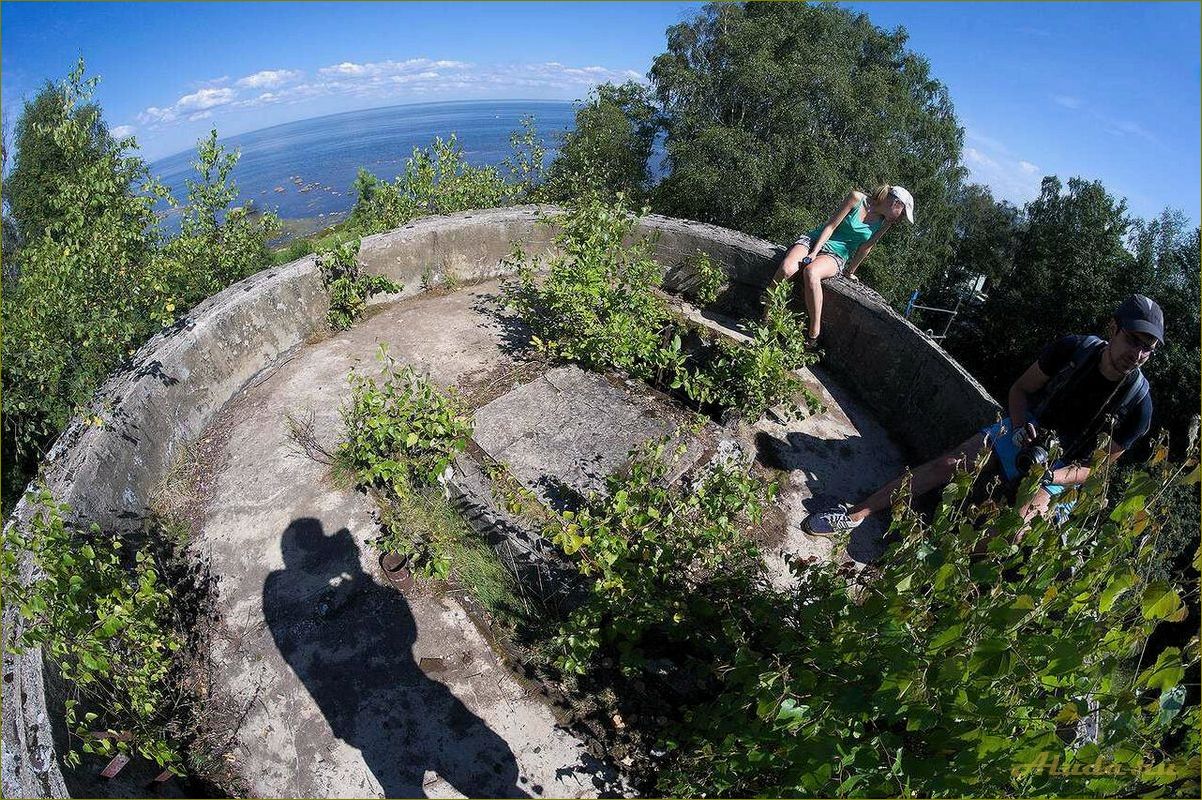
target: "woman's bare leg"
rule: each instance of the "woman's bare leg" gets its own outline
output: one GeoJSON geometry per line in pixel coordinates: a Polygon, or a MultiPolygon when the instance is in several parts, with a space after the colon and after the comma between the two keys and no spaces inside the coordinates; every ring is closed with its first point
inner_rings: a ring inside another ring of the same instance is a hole
{"type": "Polygon", "coordinates": [[[809,339],[815,339],[820,335],[823,297],[821,281],[839,274],[839,269],[836,261],[832,256],[821,254],[804,268],[804,278],[805,298],[809,319],[809,339]]]}
{"type": "Polygon", "coordinates": [[[761,314],[761,322],[765,322],[767,318],[769,305],[767,301],[768,295],[779,283],[793,278],[801,268],[800,261],[808,255],[809,251],[808,245],[794,244],[786,253],[767,287],[763,296],[763,308],[761,314]]]}
{"type": "Polygon", "coordinates": [[[809,249],[808,245],[795,244],[786,252],[767,289],[771,290],[775,285],[794,276],[800,268],[800,261],[808,255],[809,249]]]}

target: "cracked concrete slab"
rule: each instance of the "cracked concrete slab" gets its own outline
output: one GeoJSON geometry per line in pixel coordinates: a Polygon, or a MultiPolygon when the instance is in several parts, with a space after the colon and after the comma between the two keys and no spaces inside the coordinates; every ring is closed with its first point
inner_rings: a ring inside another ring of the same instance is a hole
{"type": "Polygon", "coordinates": [[[624,385],[573,366],[559,367],[477,409],[473,439],[492,458],[507,465],[509,472],[552,507],[572,506],[572,494],[581,497],[604,490],[606,477],[626,465],[628,453],[642,443],[680,432],[691,446],[676,468],[681,473],[702,454],[698,440],[684,432],[693,416],[668,404],[662,396],[654,396],[646,389],[624,385]]]}

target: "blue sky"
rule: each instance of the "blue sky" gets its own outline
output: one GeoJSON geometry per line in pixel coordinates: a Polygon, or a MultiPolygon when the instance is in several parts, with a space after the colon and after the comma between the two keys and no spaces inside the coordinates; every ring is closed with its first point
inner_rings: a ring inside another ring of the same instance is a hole
{"type": "MultiPolygon", "coordinates": [[[[525,98],[575,100],[597,82],[643,76],[665,45],[665,29],[695,12],[699,4],[672,2],[578,3],[0,3],[0,91],[9,125],[19,110],[19,102],[48,78],[61,78],[81,54],[102,81],[97,94],[111,126],[134,134],[149,161],[191,147],[212,125],[226,135],[339,111],[432,100],[525,98]]],[[[1183,209],[1196,223],[1200,217],[1200,11],[1197,3],[896,3],[848,3],[886,29],[901,25],[910,33],[910,47],[930,59],[933,75],[947,85],[966,134],[964,160],[974,180],[991,185],[996,196],[1020,203],[1035,197],[1043,174],[1099,178],[1140,216],[1151,216],[1167,205],[1183,209]]]]}

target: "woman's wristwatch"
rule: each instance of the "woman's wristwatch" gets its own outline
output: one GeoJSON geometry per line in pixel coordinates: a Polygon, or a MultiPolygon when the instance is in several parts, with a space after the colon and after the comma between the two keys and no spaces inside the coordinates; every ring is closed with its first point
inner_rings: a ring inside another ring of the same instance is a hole
{"type": "Polygon", "coordinates": [[[813,258],[807,255],[807,256],[802,258],[800,262],[801,266],[806,266],[813,262],[813,258]]]}

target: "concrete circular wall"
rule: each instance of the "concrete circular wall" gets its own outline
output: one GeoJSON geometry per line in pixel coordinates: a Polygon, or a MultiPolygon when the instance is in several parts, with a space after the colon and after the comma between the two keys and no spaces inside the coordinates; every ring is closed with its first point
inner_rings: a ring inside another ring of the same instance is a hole
{"type": "MultiPolygon", "coordinates": [[[[57,499],[70,504],[75,518],[116,531],[133,531],[145,523],[150,492],[172,464],[182,446],[195,439],[225,403],[259,374],[280,367],[292,352],[324,334],[328,300],[315,259],[311,256],[255,274],[198,305],[175,325],[152,338],[137,353],[128,368],[108,379],[94,397],[93,412],[105,421],[100,427],[75,420],[55,443],[46,460],[46,481],[57,499]]],[[[837,278],[827,283],[828,362],[862,397],[890,431],[918,457],[928,456],[996,416],[998,408],[980,386],[950,357],[867,288],[837,278]]],[[[423,276],[452,274],[465,282],[507,274],[505,259],[518,241],[529,255],[552,255],[554,228],[538,221],[558,209],[527,206],[424,218],[398,229],[364,239],[360,256],[368,271],[404,283],[404,291],[385,300],[421,293],[423,276]]],[[[3,618],[4,661],[2,787],[4,796],[65,796],[67,792],[52,742],[39,651],[14,656],[7,646],[20,633],[21,621],[15,610],[6,607],[3,618]]],[[[701,250],[725,267],[731,280],[722,301],[735,308],[752,308],[784,251],[779,246],[722,228],[659,216],[642,218],[638,232],[655,238],[654,255],[665,269],[665,288],[690,296],[698,280],[688,261],[701,250]]],[[[33,511],[22,500],[7,524],[24,524],[33,511]]],[[[18,579],[31,579],[29,563],[18,579]]]]}

